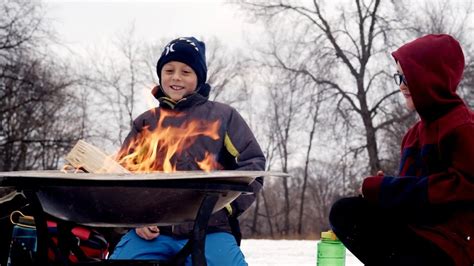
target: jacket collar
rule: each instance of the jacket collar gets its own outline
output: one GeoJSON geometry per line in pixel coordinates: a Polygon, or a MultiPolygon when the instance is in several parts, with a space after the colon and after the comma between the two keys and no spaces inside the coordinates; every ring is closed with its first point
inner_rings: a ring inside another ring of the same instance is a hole
{"type": "Polygon", "coordinates": [[[167,96],[160,85],[155,86],[152,90],[152,94],[159,102],[161,107],[170,109],[181,110],[195,105],[199,105],[207,101],[209,96],[210,90],[210,86],[206,83],[198,87],[194,93],[187,96],[188,97],[183,98],[177,102],[167,96]]]}

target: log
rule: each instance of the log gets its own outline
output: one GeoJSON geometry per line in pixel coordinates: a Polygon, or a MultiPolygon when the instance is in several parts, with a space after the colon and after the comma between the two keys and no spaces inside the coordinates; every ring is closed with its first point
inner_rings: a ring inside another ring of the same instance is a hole
{"type": "Polygon", "coordinates": [[[85,169],[88,173],[131,173],[123,167],[110,156],[106,154],[101,150],[93,145],[86,142],[80,139],[77,144],[73,148],[66,156],[65,159],[74,167],[78,169],[81,168],[85,169]]]}

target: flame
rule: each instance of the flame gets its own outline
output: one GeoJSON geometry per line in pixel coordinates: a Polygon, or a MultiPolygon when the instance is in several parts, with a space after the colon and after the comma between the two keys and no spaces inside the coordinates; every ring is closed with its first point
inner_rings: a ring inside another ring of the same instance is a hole
{"type": "Polygon", "coordinates": [[[196,161],[200,169],[206,172],[209,172],[213,170],[220,169],[218,170],[222,169],[222,166],[215,161],[214,156],[210,153],[206,151],[205,156],[205,158],[201,161],[196,161]]]}
{"type": "MultiPolygon", "coordinates": [[[[219,140],[218,131],[221,123],[217,120],[212,122],[204,120],[185,120],[180,126],[166,125],[163,124],[167,118],[178,118],[184,116],[184,114],[169,110],[160,109],[160,117],[155,128],[146,127],[137,135],[135,139],[131,140],[127,148],[120,151],[117,157],[120,164],[132,172],[150,172],[155,171],[176,172],[176,160],[179,156],[183,156],[187,149],[192,146],[196,139],[201,136],[206,136],[214,140],[219,140]]],[[[200,161],[195,158],[193,158],[200,170],[209,171],[222,168],[215,160],[213,155],[207,151],[202,151],[205,152],[204,158],[200,161]]],[[[169,121],[176,121],[175,119],[169,121]]]]}

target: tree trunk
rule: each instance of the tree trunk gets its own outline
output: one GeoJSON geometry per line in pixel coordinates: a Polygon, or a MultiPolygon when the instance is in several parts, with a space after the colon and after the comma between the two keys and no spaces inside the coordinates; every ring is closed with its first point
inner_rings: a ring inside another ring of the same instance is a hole
{"type": "Polygon", "coordinates": [[[310,158],[310,156],[312,148],[312,143],[316,127],[319,107],[316,107],[316,110],[314,116],[313,115],[312,127],[311,131],[309,135],[309,143],[306,154],[306,159],[304,169],[304,173],[302,191],[300,197],[300,207],[298,221],[298,231],[297,231],[299,235],[302,235],[303,219],[304,208],[305,198],[305,193],[307,186],[308,174],[308,170],[310,158]]]}
{"type": "Polygon", "coordinates": [[[254,235],[258,234],[258,226],[257,228],[258,222],[258,218],[259,206],[260,198],[260,194],[259,192],[256,196],[255,206],[254,211],[252,222],[251,230],[251,234],[254,235]]]}
{"type": "Polygon", "coordinates": [[[265,209],[267,221],[269,226],[270,234],[272,239],[274,239],[274,234],[273,227],[272,223],[269,209],[265,195],[264,191],[261,192],[262,195],[265,209]]]}

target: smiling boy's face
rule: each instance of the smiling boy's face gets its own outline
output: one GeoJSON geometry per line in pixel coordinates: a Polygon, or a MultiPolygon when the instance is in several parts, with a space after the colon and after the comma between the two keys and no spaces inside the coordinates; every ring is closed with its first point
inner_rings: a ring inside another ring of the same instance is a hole
{"type": "Polygon", "coordinates": [[[198,80],[195,72],[192,68],[185,64],[177,61],[170,61],[164,65],[161,71],[161,84],[166,95],[175,101],[178,101],[190,94],[192,94],[196,89],[198,80]]]}
{"type": "MultiPolygon", "coordinates": [[[[413,111],[415,110],[415,106],[411,94],[407,85],[405,82],[401,82],[400,87],[400,89],[404,97],[406,102],[406,106],[408,110],[413,111]]],[[[400,74],[404,74],[400,64],[397,61],[397,72],[400,74]]]]}

